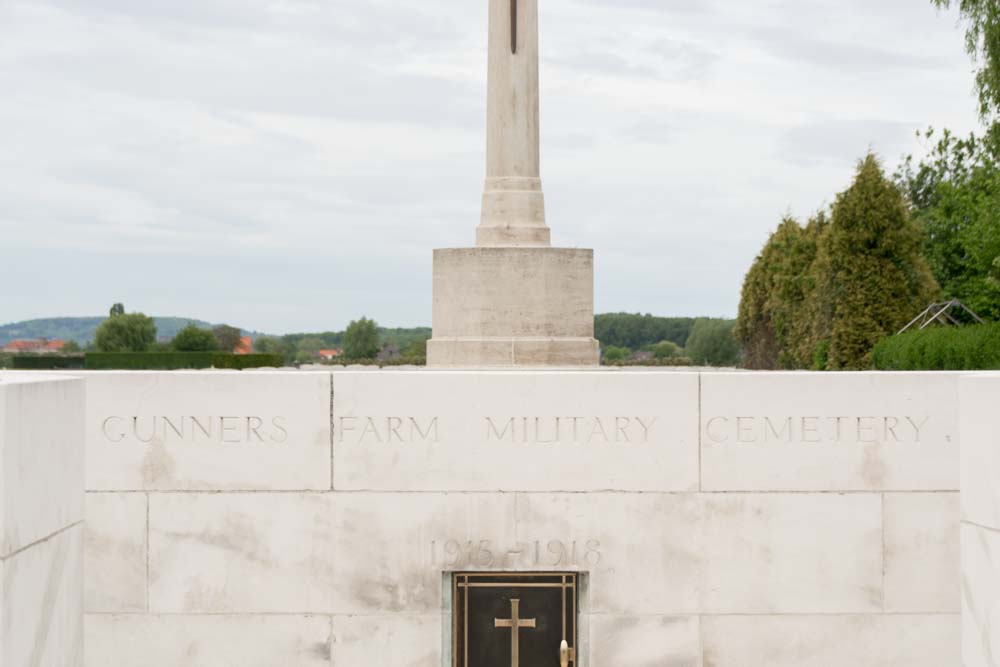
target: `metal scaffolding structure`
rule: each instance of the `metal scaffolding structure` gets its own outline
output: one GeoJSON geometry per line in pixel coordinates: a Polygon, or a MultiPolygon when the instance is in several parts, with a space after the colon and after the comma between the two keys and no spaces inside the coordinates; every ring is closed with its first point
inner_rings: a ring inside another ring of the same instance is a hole
{"type": "Polygon", "coordinates": [[[900,331],[897,335],[902,334],[914,329],[923,330],[933,325],[952,326],[962,326],[966,323],[960,319],[963,315],[982,325],[985,321],[958,299],[945,302],[932,304],[900,331]]]}

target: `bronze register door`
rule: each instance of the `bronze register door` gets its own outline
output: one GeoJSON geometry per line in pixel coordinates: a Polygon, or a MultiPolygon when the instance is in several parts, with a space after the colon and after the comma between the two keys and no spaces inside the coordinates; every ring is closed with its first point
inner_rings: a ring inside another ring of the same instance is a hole
{"type": "Polygon", "coordinates": [[[454,577],[453,667],[559,667],[564,664],[576,667],[575,652],[577,641],[578,575],[574,573],[458,573],[454,577]]]}

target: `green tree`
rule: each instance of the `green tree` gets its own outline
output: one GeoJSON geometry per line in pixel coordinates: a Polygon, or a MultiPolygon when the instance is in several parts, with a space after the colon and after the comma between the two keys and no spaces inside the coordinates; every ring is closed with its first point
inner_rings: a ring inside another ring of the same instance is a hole
{"type": "Polygon", "coordinates": [[[114,317],[125,314],[125,309],[123,304],[119,302],[114,304],[110,309],[109,314],[110,317],[114,317]]]}
{"type": "Polygon", "coordinates": [[[94,344],[97,350],[103,352],[143,352],[156,342],[156,327],[153,319],[141,313],[120,313],[110,317],[99,325],[95,333],[94,344]]]}
{"type": "Polygon", "coordinates": [[[254,352],[262,354],[285,354],[286,348],[285,342],[278,338],[271,336],[260,336],[254,342],[254,352]]]}
{"type": "Polygon", "coordinates": [[[402,356],[409,358],[425,358],[427,355],[427,338],[423,338],[419,340],[414,340],[407,345],[402,351],[402,356]]]}
{"type": "Polygon", "coordinates": [[[374,359],[379,352],[380,348],[378,328],[375,322],[363,317],[359,320],[352,321],[347,328],[344,335],[344,354],[347,359],[374,359]]]}
{"type": "Polygon", "coordinates": [[[830,226],[821,237],[813,268],[816,290],[813,296],[812,327],[817,350],[828,349],[826,366],[833,370],[871,368],[871,351],[880,340],[896,332],[938,296],[939,288],[921,251],[921,235],[910,217],[902,192],[886,178],[876,157],[870,155],[860,162],[853,184],[835,199],[830,226]]]}
{"type": "Polygon", "coordinates": [[[174,350],[180,352],[192,352],[213,351],[218,349],[218,345],[215,337],[212,332],[206,329],[201,329],[193,324],[189,324],[178,332],[172,341],[171,345],[174,350]]]}
{"type": "Polygon", "coordinates": [[[81,346],[75,341],[70,340],[65,343],[61,350],[61,353],[66,354],[79,354],[82,350],[81,346]]]}
{"type": "MultiPolygon", "coordinates": [[[[945,129],[927,157],[918,162],[910,155],[896,174],[897,182],[907,194],[923,234],[924,252],[946,299],[960,299],[980,315],[988,319],[1000,320],[1000,184],[1000,125],[994,125],[981,137],[958,138],[945,129]]],[[[936,132],[931,128],[920,136],[929,142],[936,138],[936,132]]]]}
{"type": "Polygon", "coordinates": [[[326,343],[323,338],[318,336],[307,336],[298,341],[296,349],[295,360],[299,363],[307,363],[319,360],[319,351],[325,348],[326,343]]]}
{"type": "Polygon", "coordinates": [[[981,117],[986,118],[1000,111],[1000,6],[996,0],[931,0],[933,4],[941,8],[956,6],[967,23],[966,30],[966,49],[979,68],[976,77],[976,84],[979,100],[981,117]]]}
{"type": "Polygon", "coordinates": [[[215,338],[218,349],[225,352],[233,352],[241,342],[242,333],[240,329],[227,325],[223,324],[212,329],[212,333],[215,338]]]}
{"type": "Polygon", "coordinates": [[[818,241],[828,224],[825,214],[819,213],[804,228],[792,218],[786,217],[770,238],[748,273],[744,282],[735,334],[743,350],[745,367],[757,369],[802,368],[810,366],[813,355],[810,318],[810,298],[815,285],[810,269],[816,257],[818,241]]]}
{"type": "Polygon", "coordinates": [[[715,319],[705,319],[696,320],[690,336],[685,347],[686,353],[697,365],[720,366],[736,366],[740,360],[740,351],[734,332],[736,324],[735,320],[715,319]]]}

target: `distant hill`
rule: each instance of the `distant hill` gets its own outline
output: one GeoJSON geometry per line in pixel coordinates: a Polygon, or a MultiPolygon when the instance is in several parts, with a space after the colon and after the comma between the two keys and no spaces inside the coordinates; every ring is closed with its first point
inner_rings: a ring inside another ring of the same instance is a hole
{"type": "MultiPolygon", "coordinates": [[[[107,317],[64,317],[39,319],[0,325],[0,347],[13,340],[45,338],[50,339],[71,340],[83,345],[91,341],[98,326],[107,317]]],[[[217,325],[191,318],[165,317],[154,317],[158,338],[171,338],[181,329],[190,323],[203,328],[210,328],[217,325]]],[[[260,334],[256,332],[244,332],[255,337],[260,334]]]]}

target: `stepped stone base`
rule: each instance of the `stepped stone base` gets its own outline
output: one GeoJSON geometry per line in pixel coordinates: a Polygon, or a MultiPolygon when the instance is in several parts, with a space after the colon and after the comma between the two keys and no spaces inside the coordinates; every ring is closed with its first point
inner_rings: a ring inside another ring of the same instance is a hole
{"type": "Polygon", "coordinates": [[[593,250],[540,247],[479,247],[475,248],[435,250],[434,257],[433,339],[428,343],[428,365],[439,367],[555,366],[596,366],[599,362],[598,344],[593,335],[593,250]]]}
{"type": "Polygon", "coordinates": [[[538,339],[522,338],[467,338],[463,339],[434,339],[428,342],[428,365],[439,367],[481,367],[548,366],[553,367],[592,366],[598,363],[599,355],[598,342],[592,338],[542,338],[538,339]]]}

